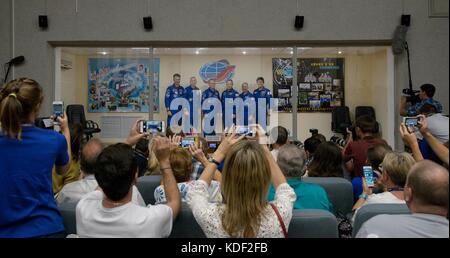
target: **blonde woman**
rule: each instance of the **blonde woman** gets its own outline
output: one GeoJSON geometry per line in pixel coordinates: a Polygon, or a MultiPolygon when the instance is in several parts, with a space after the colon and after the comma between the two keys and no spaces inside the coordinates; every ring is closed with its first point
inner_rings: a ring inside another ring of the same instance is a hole
{"type": "Polygon", "coordinates": [[[210,159],[208,164],[201,176],[191,187],[187,195],[187,201],[197,221],[208,238],[226,237],[287,237],[287,231],[292,215],[293,206],[296,196],[292,188],[287,184],[284,176],[272,156],[267,146],[258,142],[265,142],[265,134],[260,126],[258,127],[256,140],[244,140],[244,136],[237,136],[233,130],[224,139],[210,159]],[[208,187],[218,166],[224,159],[224,164],[222,182],[223,204],[208,203],[208,187]],[[273,204],[267,202],[268,189],[271,180],[276,190],[273,204]]]}

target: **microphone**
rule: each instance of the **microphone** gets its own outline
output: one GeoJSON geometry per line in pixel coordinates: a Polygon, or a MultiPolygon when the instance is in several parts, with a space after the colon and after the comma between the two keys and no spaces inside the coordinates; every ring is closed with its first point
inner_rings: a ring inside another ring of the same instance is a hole
{"type": "Polygon", "coordinates": [[[392,40],[392,50],[394,55],[398,55],[402,53],[405,48],[406,34],[408,27],[403,25],[398,25],[400,26],[397,26],[395,31],[394,36],[392,40]]]}
{"type": "Polygon", "coordinates": [[[23,63],[25,59],[24,56],[18,56],[12,59],[8,62],[7,63],[7,64],[12,65],[17,65],[23,63]]]}

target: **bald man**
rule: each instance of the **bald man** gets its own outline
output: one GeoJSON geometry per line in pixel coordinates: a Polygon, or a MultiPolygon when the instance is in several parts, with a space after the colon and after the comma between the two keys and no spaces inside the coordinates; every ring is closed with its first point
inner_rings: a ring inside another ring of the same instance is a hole
{"type": "Polygon", "coordinates": [[[408,175],[404,191],[405,200],[408,207],[412,214],[404,215],[380,215],[376,216],[364,223],[356,237],[363,238],[449,238],[449,232],[448,210],[449,198],[449,171],[437,164],[428,160],[424,160],[415,164],[408,175]]]}

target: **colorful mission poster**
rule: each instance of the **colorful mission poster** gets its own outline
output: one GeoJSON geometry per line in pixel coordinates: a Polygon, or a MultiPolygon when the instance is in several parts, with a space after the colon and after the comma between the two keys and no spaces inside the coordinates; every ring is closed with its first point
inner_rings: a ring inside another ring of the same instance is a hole
{"type": "MultiPolygon", "coordinates": [[[[298,90],[298,112],[331,112],[333,107],[344,106],[344,58],[297,58],[298,90]]],[[[273,77],[274,97],[279,97],[279,105],[278,110],[282,112],[292,112],[291,98],[292,74],[292,59],[286,58],[273,58],[272,62],[273,66],[273,77]]]]}
{"type": "MultiPolygon", "coordinates": [[[[149,69],[150,59],[109,58],[90,58],[88,62],[88,112],[149,112],[148,100],[149,98],[149,69]]],[[[159,69],[160,59],[153,59],[154,97],[154,111],[159,113],[159,69]]]]}

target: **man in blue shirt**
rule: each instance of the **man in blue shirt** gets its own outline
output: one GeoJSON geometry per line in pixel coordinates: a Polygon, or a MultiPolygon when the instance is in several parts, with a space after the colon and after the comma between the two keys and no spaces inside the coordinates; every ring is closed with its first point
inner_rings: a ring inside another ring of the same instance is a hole
{"type": "Polygon", "coordinates": [[[432,105],[436,107],[437,113],[441,113],[442,111],[442,104],[437,101],[433,99],[433,97],[435,93],[435,87],[431,84],[424,84],[420,86],[420,90],[419,97],[421,101],[421,102],[417,103],[414,105],[412,105],[408,108],[406,108],[407,104],[407,96],[403,96],[401,97],[400,106],[400,115],[403,116],[417,116],[421,107],[426,104],[428,104],[432,105]]]}
{"type": "MultiPolygon", "coordinates": [[[[202,107],[205,100],[207,104],[207,105],[211,105],[214,103],[212,99],[216,99],[220,102],[220,94],[215,88],[216,83],[214,79],[209,79],[208,84],[208,89],[203,92],[202,95],[202,107]]],[[[213,106],[208,106],[204,111],[202,108],[203,112],[203,117],[213,111],[213,106]]],[[[215,135],[215,133],[214,128],[211,132],[211,130],[206,130],[206,132],[204,132],[204,135],[215,135]]],[[[215,129],[215,122],[214,118],[210,120],[209,125],[209,126],[213,126],[215,129]]],[[[204,131],[208,125],[205,124],[203,128],[204,131]]],[[[215,112],[220,112],[220,110],[215,110],[215,112]]]]}
{"type": "MultiPolygon", "coordinates": [[[[170,105],[173,100],[177,98],[183,98],[184,96],[184,89],[180,84],[181,80],[181,76],[177,73],[173,75],[173,84],[169,86],[166,90],[165,99],[165,107],[167,111],[168,116],[167,121],[167,126],[170,127],[171,119],[174,114],[181,110],[181,106],[176,109],[170,109],[170,105]]],[[[181,126],[181,121],[177,124],[181,126]]]]}
{"type": "MultiPolygon", "coordinates": [[[[249,87],[247,82],[243,82],[245,83],[242,83],[242,93],[238,96],[243,100],[244,104],[244,110],[243,125],[248,126],[250,121],[248,120],[256,119],[256,117],[256,110],[252,110],[250,111],[250,106],[251,104],[256,102],[255,101],[253,94],[249,91],[249,87]],[[249,111],[250,112],[251,112],[250,116],[249,117],[249,111]]],[[[254,124],[256,120],[253,121],[254,124]]],[[[238,123],[240,122],[239,120],[238,123]]]]}
{"type": "Polygon", "coordinates": [[[223,92],[221,96],[222,110],[222,114],[224,126],[226,128],[231,126],[231,123],[236,124],[236,109],[233,104],[234,104],[234,99],[238,98],[239,97],[239,93],[234,89],[233,88],[233,80],[229,79],[226,83],[226,88],[223,92]],[[226,109],[226,104],[227,102],[230,107],[233,107],[227,114],[226,109]],[[230,112],[231,111],[233,112],[229,115],[230,112]]]}
{"type": "Polygon", "coordinates": [[[197,81],[196,77],[191,77],[190,80],[190,84],[189,86],[185,88],[185,93],[184,97],[188,100],[190,108],[189,112],[190,124],[191,128],[195,128],[194,125],[194,119],[193,121],[194,116],[194,112],[198,112],[196,111],[194,111],[193,102],[194,104],[194,95],[197,94],[201,94],[201,92],[199,88],[197,86],[197,81]]]}
{"type": "Polygon", "coordinates": [[[270,101],[272,97],[271,91],[268,88],[264,87],[264,78],[262,77],[258,77],[256,81],[258,86],[258,87],[253,93],[256,103],[256,119],[257,123],[261,125],[264,128],[266,128],[268,114],[269,116],[270,101]],[[259,115],[258,110],[258,104],[263,100],[261,99],[265,99],[266,103],[266,112],[265,116],[264,114],[259,115]]]}

